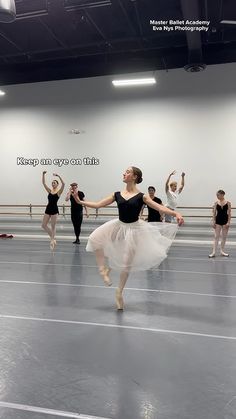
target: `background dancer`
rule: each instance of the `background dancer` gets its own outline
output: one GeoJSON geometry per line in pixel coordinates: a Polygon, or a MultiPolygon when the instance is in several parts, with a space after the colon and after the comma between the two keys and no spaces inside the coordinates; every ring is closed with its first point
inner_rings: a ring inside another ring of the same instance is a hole
{"type": "MultiPolygon", "coordinates": [[[[147,221],[150,222],[162,222],[163,218],[162,214],[161,212],[154,209],[147,205],[148,212],[148,216],[147,221]]],[[[148,189],[148,193],[150,198],[155,202],[162,205],[162,203],[161,199],[155,196],[156,189],[152,186],[149,186],[148,189]]],[[[141,211],[140,218],[141,216],[142,218],[144,209],[146,206],[144,205],[141,211]]]]}
{"type": "MultiPolygon", "coordinates": [[[[176,175],[176,171],[173,171],[168,177],[166,181],[165,187],[165,191],[167,196],[167,202],[166,206],[171,209],[174,210],[176,209],[178,202],[178,196],[182,191],[184,187],[185,183],[185,174],[186,173],[182,172],[181,177],[181,183],[179,189],[176,181],[169,182],[171,178],[175,173],[176,175]]],[[[169,223],[173,221],[173,217],[166,213],[165,217],[165,221],[169,223]]]]}
{"type": "Polygon", "coordinates": [[[221,252],[220,250],[221,256],[229,257],[229,253],[225,253],[225,245],[229,227],[231,219],[231,203],[225,199],[225,192],[222,190],[218,190],[217,195],[217,200],[214,204],[213,209],[213,227],[215,231],[215,236],[213,244],[213,248],[212,252],[209,256],[209,258],[215,257],[218,245],[219,239],[221,233],[221,252]]]}
{"type": "Polygon", "coordinates": [[[58,200],[64,189],[65,183],[59,175],[54,173],[53,176],[58,177],[61,183],[60,187],[58,180],[53,179],[51,190],[47,185],[45,179],[46,171],[44,171],[42,175],[42,182],[44,187],[48,193],[48,204],[46,208],[42,223],[42,227],[48,234],[50,238],[50,247],[52,251],[56,244],[55,236],[56,232],[56,227],[57,219],[59,212],[57,204],[58,200]],[[50,220],[51,222],[51,228],[47,227],[50,220]]]}
{"type": "MultiPolygon", "coordinates": [[[[80,238],[79,240],[81,230],[81,226],[83,219],[83,206],[75,200],[74,196],[76,193],[80,200],[81,201],[83,201],[85,196],[83,192],[78,190],[78,183],[74,182],[70,184],[70,188],[66,196],[65,201],[69,201],[70,199],[71,205],[71,220],[74,228],[75,238],[74,244],[80,244],[80,238]]],[[[88,210],[86,206],[84,206],[87,218],[89,217],[88,210]]]]}

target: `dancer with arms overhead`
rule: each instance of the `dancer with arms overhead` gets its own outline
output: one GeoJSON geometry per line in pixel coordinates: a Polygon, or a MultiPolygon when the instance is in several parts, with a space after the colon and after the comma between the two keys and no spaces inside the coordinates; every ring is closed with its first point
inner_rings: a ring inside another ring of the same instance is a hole
{"type": "Polygon", "coordinates": [[[42,182],[45,189],[48,193],[48,204],[46,208],[42,223],[42,227],[48,234],[50,238],[50,247],[52,251],[55,247],[56,243],[55,237],[56,231],[56,225],[59,212],[57,204],[58,200],[64,189],[65,183],[59,175],[54,173],[53,176],[57,177],[60,180],[61,184],[60,186],[58,179],[54,179],[52,182],[52,186],[50,189],[46,182],[45,177],[47,172],[45,170],[42,175],[42,182]],[[51,229],[48,225],[50,220],[51,224],[51,229]]]}

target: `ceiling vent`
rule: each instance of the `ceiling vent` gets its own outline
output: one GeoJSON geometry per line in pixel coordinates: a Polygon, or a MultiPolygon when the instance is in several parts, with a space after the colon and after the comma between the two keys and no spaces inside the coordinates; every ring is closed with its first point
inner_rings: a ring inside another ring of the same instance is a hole
{"type": "Polygon", "coordinates": [[[205,70],[206,66],[206,64],[200,63],[191,63],[193,64],[189,64],[185,66],[184,67],[185,71],[193,73],[195,72],[199,72],[205,70]]]}

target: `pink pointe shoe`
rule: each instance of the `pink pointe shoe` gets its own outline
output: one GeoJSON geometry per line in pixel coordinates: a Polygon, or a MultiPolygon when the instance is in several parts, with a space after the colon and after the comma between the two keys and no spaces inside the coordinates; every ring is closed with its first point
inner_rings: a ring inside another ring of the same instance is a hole
{"type": "Polygon", "coordinates": [[[225,251],[221,251],[221,256],[225,257],[229,257],[229,254],[224,252],[225,251]]]}
{"type": "Polygon", "coordinates": [[[112,284],[112,282],[109,276],[109,274],[111,270],[110,268],[104,266],[99,269],[100,274],[103,278],[103,280],[106,286],[111,286],[112,284]]]}
{"type": "Polygon", "coordinates": [[[124,303],[122,294],[119,288],[117,288],[116,291],[115,300],[116,298],[116,304],[117,310],[123,310],[124,308],[124,303]]]}
{"type": "Polygon", "coordinates": [[[53,238],[50,242],[50,249],[53,250],[54,250],[54,249],[56,245],[56,240],[54,239],[53,238]]]}

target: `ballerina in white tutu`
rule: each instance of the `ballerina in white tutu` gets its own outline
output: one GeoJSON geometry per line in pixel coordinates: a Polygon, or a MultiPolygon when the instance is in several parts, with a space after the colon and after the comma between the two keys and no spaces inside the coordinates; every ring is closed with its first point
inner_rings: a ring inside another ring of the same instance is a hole
{"type": "Polygon", "coordinates": [[[89,237],[86,250],[95,252],[98,267],[105,284],[108,286],[112,285],[109,275],[111,268],[121,270],[119,285],[116,291],[116,304],[118,310],[123,310],[124,306],[122,293],[129,275],[130,271],[145,270],[159,266],[162,261],[166,258],[168,250],[173,240],[178,228],[176,224],[154,223],[150,224],[138,218],[143,205],[145,204],[157,210],[175,217],[179,226],[184,222],[181,214],[155,202],[147,195],[143,194],[138,190],[136,185],[142,182],[142,173],[139,168],[132,166],[127,169],[123,175],[123,181],[127,187],[121,192],[116,192],[98,202],[80,201],[78,197],[74,196],[75,200],[83,205],[93,208],[98,208],[105,207],[116,201],[118,207],[119,219],[109,221],[97,228],[89,237]],[[105,258],[108,258],[108,267],[105,262],[105,258]]]}

